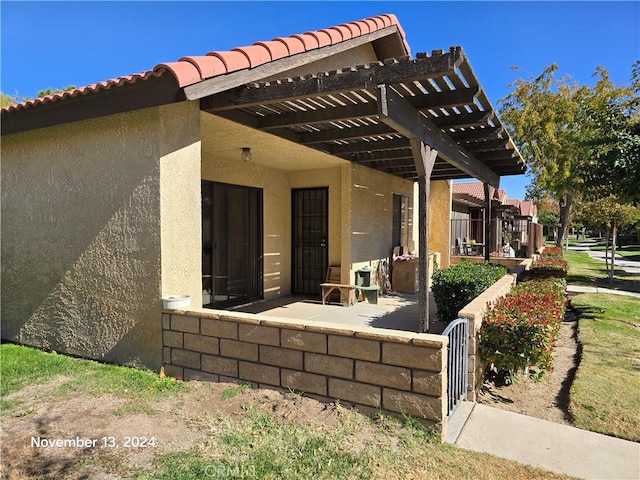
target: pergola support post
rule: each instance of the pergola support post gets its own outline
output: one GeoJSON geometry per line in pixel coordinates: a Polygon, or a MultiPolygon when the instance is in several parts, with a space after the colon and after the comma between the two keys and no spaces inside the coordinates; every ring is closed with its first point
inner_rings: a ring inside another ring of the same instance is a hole
{"type": "Polygon", "coordinates": [[[438,152],[415,138],[411,138],[410,142],[418,174],[418,227],[419,231],[418,272],[419,310],[419,325],[418,332],[427,333],[430,327],[429,316],[429,291],[428,287],[429,273],[429,210],[430,178],[438,152]]]}
{"type": "Polygon", "coordinates": [[[485,246],[484,253],[484,258],[485,262],[490,262],[491,235],[491,208],[490,187],[488,183],[484,183],[484,196],[485,202],[484,217],[485,229],[484,227],[485,235],[484,242],[485,246]]]}

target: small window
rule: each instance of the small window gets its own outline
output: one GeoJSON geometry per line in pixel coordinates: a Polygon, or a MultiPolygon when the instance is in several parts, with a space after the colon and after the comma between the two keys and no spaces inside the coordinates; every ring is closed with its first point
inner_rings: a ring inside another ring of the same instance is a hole
{"type": "Polygon", "coordinates": [[[410,223],[409,210],[409,197],[404,195],[393,193],[393,216],[392,241],[393,247],[400,246],[406,246],[409,242],[409,227],[410,223]]]}

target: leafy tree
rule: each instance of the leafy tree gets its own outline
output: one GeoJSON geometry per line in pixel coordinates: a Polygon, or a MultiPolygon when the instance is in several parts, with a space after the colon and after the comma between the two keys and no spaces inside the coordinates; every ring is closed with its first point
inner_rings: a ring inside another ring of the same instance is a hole
{"type": "Polygon", "coordinates": [[[529,193],[536,198],[547,193],[558,201],[560,230],[556,243],[561,245],[571,218],[571,212],[577,199],[583,196],[590,200],[615,195],[622,204],[640,201],[640,104],[640,62],[636,62],[632,71],[633,86],[613,85],[605,68],[598,67],[594,75],[599,78],[593,88],[570,83],[570,77],[556,78],[557,64],[547,67],[539,77],[514,82],[515,91],[500,101],[501,110],[514,138],[527,162],[533,177],[529,193]]]}
{"type": "Polygon", "coordinates": [[[546,227],[547,227],[548,231],[552,231],[555,237],[559,220],[558,216],[553,212],[549,210],[542,210],[538,212],[538,223],[546,227]]]}
{"type": "Polygon", "coordinates": [[[585,106],[586,116],[583,124],[588,131],[589,143],[592,147],[593,154],[583,166],[582,176],[585,180],[585,186],[590,197],[601,197],[605,195],[614,195],[624,202],[632,202],[637,204],[640,200],[640,60],[632,68],[632,87],[614,86],[609,79],[608,72],[602,68],[598,69],[600,78],[595,88],[597,94],[589,98],[585,106]]]}
{"type": "Polygon", "coordinates": [[[0,107],[6,107],[14,104],[19,102],[17,94],[13,96],[0,92],[0,107]]]}
{"type": "Polygon", "coordinates": [[[605,254],[609,282],[613,282],[615,266],[615,262],[616,240],[618,229],[637,223],[640,219],[640,208],[634,206],[629,204],[620,203],[616,197],[612,196],[608,196],[585,204],[582,212],[585,222],[591,225],[599,227],[603,227],[607,230],[605,254]],[[611,235],[611,260],[609,263],[609,239],[611,235]]]}
{"type": "Polygon", "coordinates": [[[77,88],[73,85],[70,85],[62,89],[55,88],[57,89],[48,88],[44,90],[42,90],[38,92],[38,96],[39,98],[43,97],[57,93],[64,93],[62,92],[73,90],[77,88]]]}
{"type": "Polygon", "coordinates": [[[537,194],[545,193],[550,195],[558,201],[560,230],[556,240],[556,245],[561,246],[569,222],[571,210],[575,198],[579,195],[582,182],[581,174],[581,165],[589,154],[589,149],[585,142],[584,133],[581,128],[581,108],[590,92],[588,87],[571,84],[569,77],[555,78],[558,66],[554,64],[545,69],[540,76],[528,80],[518,79],[512,85],[516,90],[499,102],[502,115],[508,126],[515,141],[524,157],[533,176],[534,190],[537,194]]]}

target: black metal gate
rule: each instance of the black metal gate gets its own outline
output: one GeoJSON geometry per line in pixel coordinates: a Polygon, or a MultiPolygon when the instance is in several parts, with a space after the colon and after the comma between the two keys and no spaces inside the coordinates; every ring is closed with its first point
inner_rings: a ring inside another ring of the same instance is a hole
{"type": "Polygon", "coordinates": [[[315,188],[311,189],[292,189],[292,245],[292,293],[319,296],[321,292],[320,283],[324,282],[326,277],[328,264],[328,188],[315,188]]]}
{"type": "Polygon", "coordinates": [[[447,326],[442,334],[449,337],[448,352],[448,362],[447,366],[448,378],[447,395],[448,399],[447,410],[448,417],[452,414],[459,403],[467,398],[468,382],[468,355],[469,323],[468,319],[458,318],[447,326]]]}

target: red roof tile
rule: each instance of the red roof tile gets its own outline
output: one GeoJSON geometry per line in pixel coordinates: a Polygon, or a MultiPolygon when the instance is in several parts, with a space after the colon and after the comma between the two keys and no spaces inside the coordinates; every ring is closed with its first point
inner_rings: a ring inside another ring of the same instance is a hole
{"type": "Polygon", "coordinates": [[[226,68],[224,63],[220,58],[212,56],[189,56],[185,57],[182,57],[179,62],[190,62],[198,69],[200,76],[206,78],[226,73],[226,68]]]}
{"type": "Polygon", "coordinates": [[[521,207],[521,201],[518,199],[509,199],[507,203],[510,205],[511,205],[518,208],[519,210],[521,207]]]}
{"type": "Polygon", "coordinates": [[[300,39],[293,37],[278,37],[273,40],[283,43],[287,48],[289,52],[289,56],[304,52],[305,50],[304,42],[300,39]]]}
{"type": "MultiPolygon", "coordinates": [[[[289,56],[289,51],[286,45],[280,41],[272,40],[273,41],[257,42],[256,45],[260,45],[267,49],[271,57],[271,60],[275,60],[289,56]]],[[[202,78],[208,78],[207,76],[202,78]]]]}
{"type": "Polygon", "coordinates": [[[312,50],[318,48],[319,46],[317,39],[310,33],[306,33],[304,34],[297,34],[292,37],[297,38],[302,41],[305,47],[306,51],[312,50]]]}
{"type": "MultiPolygon", "coordinates": [[[[411,54],[404,31],[401,27],[396,16],[392,14],[384,14],[378,16],[323,29],[308,32],[301,34],[295,34],[288,37],[278,37],[269,42],[256,42],[253,46],[235,48],[231,51],[240,51],[246,55],[248,66],[237,60],[233,62],[228,52],[211,52],[207,54],[220,57],[227,67],[227,73],[245,68],[251,68],[286,56],[290,56],[331,45],[379,30],[396,24],[407,54],[411,54]],[[281,48],[274,56],[270,51],[276,48],[272,42],[279,42],[287,48],[288,55],[285,55],[281,48]],[[268,61],[264,50],[272,56],[268,61]]],[[[203,76],[199,79],[194,79],[190,71],[185,73],[183,69],[173,68],[176,62],[162,64],[163,67],[168,68],[174,74],[180,87],[184,87],[212,77],[203,76]]],[[[196,68],[200,71],[207,70],[202,68],[196,68]]],[[[188,57],[192,59],[202,58],[200,57],[188,57]]]]}
{"type": "Polygon", "coordinates": [[[110,80],[68,92],[55,94],[3,108],[1,112],[13,111],[59,100],[63,98],[78,96],[126,84],[145,80],[153,76],[159,76],[168,71],[174,75],[179,87],[184,87],[216,76],[254,67],[278,59],[341,42],[394,25],[398,28],[407,56],[411,52],[404,32],[396,16],[392,14],[383,14],[378,16],[306,33],[276,38],[271,41],[257,42],[250,46],[235,48],[231,51],[213,51],[204,56],[185,56],[174,62],[160,63],[151,71],[110,80]]]}
{"type": "Polygon", "coordinates": [[[531,201],[522,201],[521,204],[521,214],[524,216],[528,216],[533,217],[537,216],[537,208],[535,204],[531,201]]]}
{"type": "Polygon", "coordinates": [[[49,95],[30,100],[24,101],[18,104],[11,105],[0,109],[3,113],[20,110],[38,105],[46,104],[68,98],[98,92],[109,89],[146,80],[153,77],[161,76],[166,70],[157,67],[157,70],[144,72],[120,77],[106,81],[96,83],[88,86],[49,95]]]}
{"type": "Polygon", "coordinates": [[[252,68],[271,61],[272,59],[269,50],[263,46],[258,44],[255,44],[250,46],[233,48],[232,51],[238,51],[244,54],[247,58],[252,68]]]}
{"type": "Polygon", "coordinates": [[[313,32],[306,32],[309,34],[313,36],[316,40],[318,42],[319,48],[333,44],[332,43],[332,39],[330,35],[325,31],[317,31],[313,32]]]}
{"type": "Polygon", "coordinates": [[[328,34],[331,39],[331,43],[334,44],[341,42],[343,39],[342,35],[339,29],[332,27],[333,28],[323,29],[319,30],[319,32],[323,32],[328,34]]]}
{"type": "MultiPolygon", "coordinates": [[[[473,197],[482,201],[484,201],[484,187],[482,182],[465,182],[461,183],[453,183],[453,194],[458,194],[467,195],[473,197]]],[[[499,198],[494,187],[489,186],[489,190],[491,198],[498,200],[499,198]]]]}

